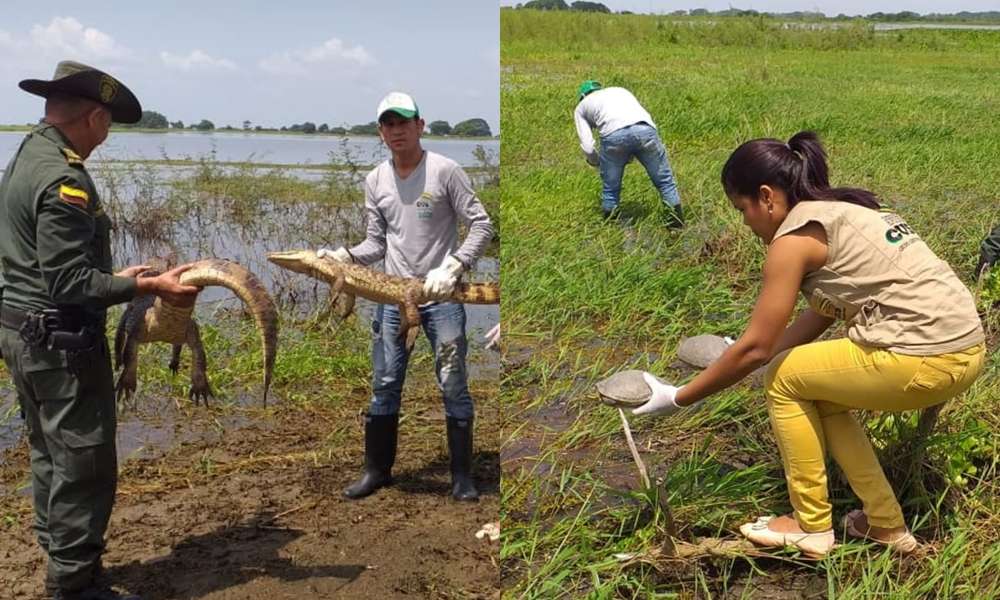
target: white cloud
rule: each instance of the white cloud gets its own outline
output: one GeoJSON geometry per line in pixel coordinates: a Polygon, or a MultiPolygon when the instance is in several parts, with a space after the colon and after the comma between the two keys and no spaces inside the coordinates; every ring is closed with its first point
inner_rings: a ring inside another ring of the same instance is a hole
{"type": "Polygon", "coordinates": [[[73,17],[55,17],[47,26],[35,25],[30,31],[30,41],[33,46],[44,54],[79,57],[84,60],[91,59],[105,60],[126,58],[130,55],[130,51],[116,42],[111,36],[95,28],[85,27],[73,17]]]}
{"type": "Polygon", "coordinates": [[[310,48],[284,52],[271,55],[259,61],[258,66],[265,71],[275,74],[284,74],[303,75],[311,73],[316,67],[356,69],[376,64],[375,58],[361,45],[349,46],[337,38],[331,38],[320,45],[310,48]]]}
{"type": "Polygon", "coordinates": [[[215,58],[211,56],[199,49],[194,49],[187,56],[177,55],[164,51],[160,52],[160,57],[165,66],[183,71],[220,69],[227,70],[236,70],[237,66],[233,61],[223,58],[215,58]]]}

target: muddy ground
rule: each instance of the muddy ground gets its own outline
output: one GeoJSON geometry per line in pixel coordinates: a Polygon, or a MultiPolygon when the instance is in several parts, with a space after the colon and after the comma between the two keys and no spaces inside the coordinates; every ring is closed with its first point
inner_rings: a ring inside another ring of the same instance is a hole
{"type": "MultiPolygon", "coordinates": [[[[395,485],[359,502],[343,500],[340,490],[358,475],[362,458],[362,427],[359,414],[367,399],[361,389],[349,408],[332,409],[281,404],[274,408],[177,408],[168,402],[161,407],[164,415],[173,411],[171,441],[165,447],[138,449],[122,462],[117,501],[109,529],[105,568],[116,587],[141,595],[145,600],[268,598],[499,598],[499,543],[474,537],[483,524],[499,520],[499,432],[495,385],[478,389],[472,383],[477,405],[475,472],[483,497],[478,504],[451,501],[444,417],[439,398],[433,390],[410,392],[405,400],[395,485]]],[[[42,598],[45,559],[32,534],[26,444],[22,441],[0,455],[0,589],[4,598],[23,600],[42,598]]]]}

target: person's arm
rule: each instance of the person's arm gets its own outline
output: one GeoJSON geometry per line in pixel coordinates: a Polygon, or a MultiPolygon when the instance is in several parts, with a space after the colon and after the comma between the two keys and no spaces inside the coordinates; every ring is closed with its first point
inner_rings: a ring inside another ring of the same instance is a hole
{"type": "Polygon", "coordinates": [[[814,341],[821,335],[835,322],[834,318],[823,316],[808,307],[785,329],[772,354],[771,358],[790,348],[814,341]]]}
{"type": "Polygon", "coordinates": [[[366,180],[364,187],[365,199],[366,238],[360,243],[348,249],[349,254],[356,263],[363,265],[368,265],[376,262],[384,257],[386,250],[386,241],[387,223],[385,217],[378,208],[370,183],[366,180]]]}
{"type": "Polygon", "coordinates": [[[588,162],[592,165],[598,164],[598,155],[595,149],[595,144],[590,122],[588,120],[583,109],[583,102],[577,104],[574,115],[575,125],[580,143],[580,147],[588,162]]]}
{"type": "Polygon", "coordinates": [[[67,174],[46,188],[40,195],[37,206],[36,239],[39,267],[52,301],[58,304],[103,307],[131,300],[136,294],[136,279],[105,273],[91,263],[90,249],[95,233],[95,218],[91,213],[89,191],[74,177],[67,174]]]}
{"type": "Polygon", "coordinates": [[[455,166],[447,182],[447,191],[454,210],[458,218],[468,229],[465,239],[454,255],[467,269],[471,268],[482,254],[494,235],[494,229],[489,216],[475,192],[467,175],[461,167],[455,166]]]}
{"type": "Polygon", "coordinates": [[[785,328],[794,309],[802,281],[806,274],[819,268],[825,263],[827,252],[825,233],[819,224],[809,224],[795,232],[782,236],[771,244],[764,264],[763,287],[753,310],[747,330],[721,357],[680,389],[676,397],[676,404],[683,406],[692,404],[736,383],[772,358],[781,344],[807,338],[819,325],[809,317],[798,327],[785,328]]]}

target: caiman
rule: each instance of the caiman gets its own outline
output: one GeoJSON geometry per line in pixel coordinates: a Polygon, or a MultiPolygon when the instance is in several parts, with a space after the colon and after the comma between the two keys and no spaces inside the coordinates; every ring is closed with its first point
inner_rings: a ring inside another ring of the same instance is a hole
{"type": "MultiPolygon", "coordinates": [[[[341,293],[347,298],[340,316],[346,316],[352,311],[356,295],[378,303],[398,305],[400,314],[400,337],[405,336],[406,349],[411,349],[419,332],[421,322],[417,306],[433,300],[423,290],[423,279],[398,277],[379,272],[360,265],[344,263],[328,258],[319,258],[313,250],[299,250],[268,253],[269,261],[283,268],[308,275],[331,284],[331,297],[335,299],[341,293]]],[[[500,300],[500,291],[498,283],[469,283],[459,282],[445,300],[470,304],[498,304],[500,300]]]]}
{"type": "MultiPolygon", "coordinates": [[[[175,375],[180,365],[180,356],[183,345],[188,345],[192,351],[191,384],[188,397],[197,404],[201,401],[207,405],[207,399],[213,395],[207,376],[207,359],[197,323],[192,316],[194,301],[186,306],[175,306],[155,296],[149,295],[135,298],[126,308],[118,324],[115,341],[116,368],[122,370],[116,385],[116,399],[129,400],[136,390],[138,348],[141,343],[166,342],[174,345],[169,368],[175,375]]],[[[221,286],[230,289],[247,305],[261,333],[264,362],[263,401],[266,405],[277,349],[278,321],[275,304],[260,280],[245,268],[235,262],[219,259],[207,259],[196,262],[180,276],[180,284],[202,287],[221,286]]],[[[170,261],[159,259],[150,262],[154,268],[139,276],[153,276],[172,267],[170,261]]]]}

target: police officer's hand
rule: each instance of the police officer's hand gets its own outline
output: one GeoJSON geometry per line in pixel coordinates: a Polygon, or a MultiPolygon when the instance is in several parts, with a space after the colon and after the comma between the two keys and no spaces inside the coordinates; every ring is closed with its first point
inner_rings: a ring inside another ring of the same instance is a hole
{"type": "Polygon", "coordinates": [[[155,277],[137,278],[138,294],[153,294],[158,296],[168,303],[177,306],[189,306],[194,303],[197,294],[201,291],[201,287],[181,284],[179,276],[191,268],[192,264],[187,264],[175,268],[155,277]]]}
{"type": "Polygon", "coordinates": [[[151,268],[149,265],[135,265],[126,268],[114,274],[115,276],[122,277],[133,278],[137,277],[143,273],[151,268]]]}

